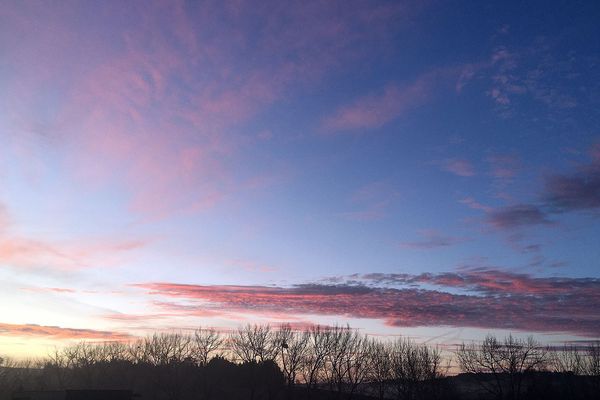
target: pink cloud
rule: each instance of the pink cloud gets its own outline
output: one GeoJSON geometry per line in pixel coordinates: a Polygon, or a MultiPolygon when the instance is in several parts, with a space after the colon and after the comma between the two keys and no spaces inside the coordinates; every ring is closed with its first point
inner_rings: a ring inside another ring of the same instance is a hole
{"type": "Polygon", "coordinates": [[[33,292],[46,292],[65,293],[76,293],[77,291],[73,289],[66,288],[48,287],[25,287],[27,288],[22,288],[22,290],[33,292]]]}
{"type": "Polygon", "coordinates": [[[449,88],[453,83],[460,79],[466,67],[452,67],[434,69],[417,76],[413,81],[403,84],[389,83],[378,92],[361,97],[346,105],[341,106],[330,116],[324,119],[322,123],[323,133],[330,134],[341,132],[348,132],[378,128],[428,103],[440,92],[449,88]]]}
{"type": "Polygon", "coordinates": [[[461,159],[450,159],[443,162],[442,167],[444,170],[452,173],[459,176],[466,177],[470,177],[476,175],[475,169],[472,164],[472,163],[467,160],[461,159]]]}
{"type": "Polygon", "coordinates": [[[79,8],[59,7],[53,10],[29,4],[6,7],[7,31],[18,45],[8,49],[7,57],[19,64],[8,79],[11,84],[7,89],[18,130],[34,130],[42,136],[55,138],[74,175],[88,185],[116,185],[128,195],[131,210],[152,217],[161,217],[176,212],[196,212],[208,209],[225,201],[234,193],[248,188],[244,181],[255,177],[241,177],[233,170],[241,152],[248,153],[261,139],[244,137],[236,132],[235,128],[265,110],[295,87],[311,87],[334,69],[353,59],[361,59],[379,51],[371,43],[384,43],[398,24],[419,11],[423,5],[376,5],[360,1],[349,3],[322,2],[284,6],[277,2],[263,3],[258,14],[255,4],[216,2],[198,8],[182,2],[156,2],[130,5],[132,11],[125,18],[117,8],[107,6],[94,12],[79,13],[79,8]],[[46,121],[31,120],[53,95],[51,111],[46,121]],[[106,20],[110,20],[114,29],[106,30],[106,20]],[[78,14],[96,16],[89,21],[78,14]],[[87,25],[82,35],[81,25],[87,25]]]}
{"type": "Polygon", "coordinates": [[[379,93],[366,96],[358,99],[348,105],[340,107],[334,114],[324,120],[323,125],[325,132],[330,133],[341,131],[351,131],[378,128],[412,110],[424,104],[430,98],[433,87],[433,79],[431,75],[427,74],[405,86],[399,86],[395,84],[389,84],[379,93]]]}
{"type": "Polygon", "coordinates": [[[46,326],[34,324],[16,324],[0,323],[0,335],[7,336],[30,337],[45,337],[53,339],[82,339],[105,340],[129,340],[134,337],[126,333],[88,329],[66,328],[55,326],[46,326]]]}
{"type": "Polygon", "coordinates": [[[109,266],[119,263],[126,255],[146,245],[147,241],[139,240],[93,239],[72,241],[53,241],[44,239],[20,237],[9,233],[0,233],[0,263],[19,268],[42,268],[52,270],[70,270],[91,267],[96,265],[109,266]]]}
{"type": "Polygon", "coordinates": [[[475,76],[477,72],[482,66],[481,64],[469,64],[464,67],[460,73],[459,77],[455,86],[456,93],[461,93],[463,89],[475,76]]]}
{"type": "Polygon", "coordinates": [[[303,284],[290,287],[272,286],[214,286],[164,283],[152,283],[133,285],[148,291],[148,295],[185,301],[181,306],[190,312],[208,310],[266,315],[274,313],[296,315],[312,314],[377,319],[393,326],[444,326],[513,329],[544,332],[566,332],[587,336],[598,336],[600,332],[600,319],[596,318],[595,308],[600,298],[600,282],[593,278],[538,278],[527,275],[493,270],[472,270],[453,273],[411,275],[405,274],[369,274],[361,276],[353,276],[351,281],[334,285],[322,284],[303,284]],[[419,288],[423,284],[439,286],[438,290],[419,288]],[[463,290],[462,294],[455,293],[457,289],[463,290]],[[454,290],[445,292],[446,287],[454,290]]]}

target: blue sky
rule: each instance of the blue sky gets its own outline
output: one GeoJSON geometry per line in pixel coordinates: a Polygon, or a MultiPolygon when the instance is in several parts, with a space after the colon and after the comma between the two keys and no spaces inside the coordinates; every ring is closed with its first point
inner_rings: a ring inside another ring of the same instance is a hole
{"type": "Polygon", "coordinates": [[[600,301],[599,255],[600,165],[599,99],[600,88],[599,7],[593,2],[502,2],[420,1],[271,3],[213,2],[38,3],[6,1],[0,9],[0,207],[0,300],[14,306],[0,316],[0,351],[5,353],[44,352],[50,345],[82,339],[128,339],[156,329],[173,330],[205,325],[226,329],[248,322],[350,323],[368,333],[410,335],[448,345],[495,331],[542,335],[549,341],[600,337],[600,320],[595,311],[600,301]]]}

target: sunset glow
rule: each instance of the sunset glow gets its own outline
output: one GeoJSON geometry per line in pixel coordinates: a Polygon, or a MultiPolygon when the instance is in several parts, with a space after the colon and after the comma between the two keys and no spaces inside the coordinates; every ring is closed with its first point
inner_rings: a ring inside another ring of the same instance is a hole
{"type": "Polygon", "coordinates": [[[600,339],[600,42],[599,7],[594,2],[519,2],[353,1],[184,1],[1,1],[0,15],[0,355],[43,356],[54,347],[84,339],[126,341],[156,331],[183,331],[205,325],[224,331],[246,323],[350,325],[372,335],[404,335],[445,346],[482,338],[487,333],[535,335],[545,344],[600,339]]]}

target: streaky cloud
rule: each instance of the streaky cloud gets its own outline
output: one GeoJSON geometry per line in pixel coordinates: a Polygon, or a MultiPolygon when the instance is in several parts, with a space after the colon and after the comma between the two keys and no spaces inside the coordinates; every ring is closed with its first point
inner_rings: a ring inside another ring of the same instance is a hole
{"type": "Polygon", "coordinates": [[[352,275],[346,283],[342,277],[328,281],[343,281],[336,284],[312,283],[284,287],[174,284],[166,282],[142,283],[133,286],[146,290],[149,295],[182,300],[189,311],[209,309],[224,312],[234,312],[260,314],[274,313],[329,315],[380,320],[391,326],[402,327],[435,326],[474,327],[488,329],[512,329],[528,331],[561,333],[566,332],[577,335],[594,337],[600,335],[600,320],[595,309],[600,302],[600,280],[595,278],[574,278],[558,277],[542,278],[490,269],[473,269],[466,271],[438,274],[378,274],[352,275]]]}
{"type": "Polygon", "coordinates": [[[334,113],[323,120],[322,129],[324,134],[333,134],[345,132],[363,131],[378,128],[411,111],[428,103],[436,93],[453,81],[458,79],[461,68],[455,67],[433,69],[420,75],[412,81],[402,85],[395,82],[390,82],[378,92],[365,95],[348,104],[340,106],[334,113]]]}
{"type": "Polygon", "coordinates": [[[45,337],[53,339],[83,339],[106,340],[128,340],[133,338],[130,334],[126,333],[91,329],[69,328],[54,326],[49,326],[33,324],[18,324],[0,323],[0,335],[26,337],[45,337]]]}
{"type": "Polygon", "coordinates": [[[444,235],[435,230],[424,230],[420,232],[423,239],[415,241],[407,241],[400,243],[400,247],[409,249],[426,250],[447,247],[459,244],[469,240],[467,237],[450,236],[444,235]]]}

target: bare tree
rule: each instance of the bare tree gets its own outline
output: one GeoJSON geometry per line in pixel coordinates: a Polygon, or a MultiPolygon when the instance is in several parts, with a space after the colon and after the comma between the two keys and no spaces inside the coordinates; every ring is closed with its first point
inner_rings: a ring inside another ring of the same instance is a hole
{"type": "Polygon", "coordinates": [[[585,374],[587,352],[585,347],[565,344],[561,349],[556,349],[552,352],[550,357],[551,367],[553,371],[559,373],[557,378],[560,382],[562,395],[569,398],[576,398],[585,391],[587,381],[580,376],[585,374]]]}
{"type": "Polygon", "coordinates": [[[0,357],[0,399],[4,393],[7,395],[17,390],[22,389],[25,385],[33,383],[34,369],[33,371],[34,362],[28,359],[22,360],[17,360],[7,357],[0,357]]]}
{"type": "Polygon", "coordinates": [[[581,375],[584,371],[584,355],[581,348],[571,345],[565,345],[561,349],[553,351],[550,358],[551,360],[552,369],[556,372],[567,374],[568,373],[576,375],[581,375]]]}
{"type": "Polygon", "coordinates": [[[600,341],[597,341],[588,346],[584,365],[584,373],[591,377],[592,391],[598,393],[600,390],[600,341]]]}
{"type": "Polygon", "coordinates": [[[459,365],[463,372],[475,374],[491,374],[491,380],[486,377],[478,377],[477,382],[483,389],[498,399],[503,397],[503,388],[500,377],[501,369],[499,364],[500,360],[500,352],[501,344],[495,336],[487,335],[481,345],[477,345],[473,343],[468,345],[464,343],[460,346],[456,354],[458,359],[459,365]]]}
{"type": "Polygon", "coordinates": [[[424,344],[420,345],[407,338],[399,338],[391,345],[390,360],[391,379],[398,399],[405,399],[410,400],[420,398],[434,398],[439,395],[435,382],[443,376],[442,359],[441,353],[439,349],[430,347],[424,344]]]}
{"type": "Polygon", "coordinates": [[[347,372],[347,367],[345,359],[350,351],[352,345],[352,341],[355,340],[354,333],[348,326],[344,327],[335,326],[329,330],[330,344],[323,371],[326,380],[327,380],[330,390],[336,390],[339,396],[341,395],[347,372]]]}
{"type": "Polygon", "coordinates": [[[351,399],[354,394],[362,383],[366,381],[370,373],[372,367],[371,360],[369,356],[370,348],[370,343],[367,337],[360,335],[355,331],[350,340],[345,356],[343,357],[344,371],[348,388],[348,398],[351,399]]]}
{"type": "Polygon", "coordinates": [[[58,389],[66,389],[70,384],[69,376],[67,373],[67,368],[69,367],[68,360],[63,351],[62,351],[57,348],[55,348],[53,352],[48,355],[48,361],[46,365],[46,369],[53,371],[56,379],[58,389]]]}
{"type": "Polygon", "coordinates": [[[504,341],[502,348],[501,359],[501,366],[504,373],[508,375],[510,396],[514,399],[520,398],[524,374],[531,371],[542,368],[547,361],[548,349],[541,347],[539,343],[531,336],[524,340],[521,340],[509,335],[504,341]]]}
{"type": "Polygon", "coordinates": [[[180,399],[190,383],[191,377],[185,373],[186,369],[193,364],[193,355],[192,338],[190,335],[179,333],[159,333],[145,338],[143,342],[143,357],[149,364],[154,366],[153,373],[154,393],[163,392],[170,400],[176,400],[180,399]]]}
{"type": "Polygon", "coordinates": [[[329,350],[325,359],[323,374],[328,383],[331,391],[335,390],[340,398],[345,391],[350,399],[360,384],[364,382],[367,376],[369,366],[368,350],[368,340],[357,331],[352,329],[348,326],[343,327],[335,326],[329,330],[329,350]]]}
{"type": "Polygon", "coordinates": [[[230,342],[234,355],[243,362],[264,362],[268,360],[274,360],[278,351],[274,338],[274,334],[269,325],[258,325],[248,325],[239,329],[231,335],[230,342]]]}
{"type": "Polygon", "coordinates": [[[556,350],[552,353],[551,360],[551,364],[554,371],[565,373],[572,373],[575,375],[581,375],[596,376],[600,375],[600,342],[594,342],[587,346],[564,345],[561,349],[556,350]]]}
{"type": "Polygon", "coordinates": [[[2,388],[6,387],[7,375],[8,377],[9,370],[12,366],[12,362],[9,358],[0,356],[0,388],[2,388]]]}
{"type": "Polygon", "coordinates": [[[585,374],[596,377],[600,377],[600,341],[596,341],[587,347],[586,361],[584,366],[585,374]]]}
{"type": "Polygon", "coordinates": [[[150,363],[146,354],[145,348],[145,344],[146,340],[144,339],[138,339],[128,344],[125,352],[124,357],[128,360],[133,364],[137,364],[137,365],[145,363],[150,363]]]}
{"type": "Polygon", "coordinates": [[[277,347],[279,351],[278,359],[285,377],[288,388],[288,393],[296,382],[297,377],[301,370],[302,364],[307,356],[309,349],[309,331],[299,332],[293,331],[289,324],[285,324],[280,326],[275,339],[277,347]]]}
{"type": "Polygon", "coordinates": [[[448,360],[445,366],[442,365],[443,361],[442,353],[438,347],[431,347],[427,345],[421,345],[419,349],[420,354],[421,374],[421,380],[423,384],[420,387],[421,396],[428,399],[435,399],[444,397],[443,390],[444,389],[441,384],[441,378],[443,378],[448,371],[450,366],[450,360],[448,360]]]}
{"type": "Polygon", "coordinates": [[[142,343],[143,353],[143,358],[152,365],[166,365],[183,362],[191,358],[192,354],[192,338],[188,335],[177,333],[158,333],[145,338],[142,343]]]}
{"type": "Polygon", "coordinates": [[[98,348],[94,344],[83,341],[64,348],[63,353],[66,360],[66,364],[73,369],[74,376],[72,382],[74,381],[79,387],[96,388],[97,383],[94,374],[94,364],[101,360],[101,353],[98,348]]]}
{"type": "Polygon", "coordinates": [[[463,371],[475,374],[480,385],[491,394],[500,399],[506,395],[512,399],[517,399],[521,396],[524,373],[542,368],[548,360],[548,349],[542,347],[531,337],[524,340],[516,338],[510,335],[501,342],[494,336],[488,335],[480,346],[474,344],[468,345],[462,344],[457,353],[460,367],[463,371]],[[480,374],[491,374],[491,380],[486,376],[480,374]]]}
{"type": "Polygon", "coordinates": [[[391,371],[392,366],[391,363],[391,357],[392,349],[389,344],[374,340],[372,340],[369,346],[368,355],[370,367],[369,372],[369,379],[375,386],[379,400],[383,400],[385,396],[388,383],[392,376],[391,371]]]}
{"type": "Polygon", "coordinates": [[[193,349],[192,351],[195,359],[198,364],[203,366],[208,364],[213,354],[216,355],[222,345],[224,340],[218,332],[211,328],[199,328],[194,331],[193,342],[193,349]]]}
{"type": "Polygon", "coordinates": [[[301,373],[303,382],[305,384],[309,397],[311,392],[316,386],[323,371],[325,366],[326,360],[329,354],[331,346],[331,334],[329,329],[318,326],[313,326],[308,332],[309,339],[308,342],[308,352],[302,363],[301,373]]]}
{"type": "Polygon", "coordinates": [[[105,362],[110,363],[122,361],[127,360],[128,348],[127,344],[122,342],[114,341],[110,341],[108,342],[104,342],[98,345],[101,356],[101,360],[105,362]]]}
{"type": "Polygon", "coordinates": [[[421,371],[421,364],[419,358],[419,349],[417,345],[408,339],[403,338],[395,341],[392,346],[391,359],[391,375],[397,398],[410,400],[415,399],[419,382],[422,378],[421,371]]]}

